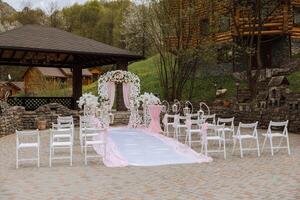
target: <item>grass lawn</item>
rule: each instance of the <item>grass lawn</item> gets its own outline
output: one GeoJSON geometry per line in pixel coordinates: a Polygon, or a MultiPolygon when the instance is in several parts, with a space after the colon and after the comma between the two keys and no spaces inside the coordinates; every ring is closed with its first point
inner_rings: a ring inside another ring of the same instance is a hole
{"type": "MultiPolygon", "coordinates": [[[[235,81],[232,76],[227,75],[225,76],[202,76],[198,78],[195,83],[194,93],[192,100],[198,100],[196,101],[202,100],[209,101],[214,99],[215,95],[215,91],[214,84],[216,83],[218,87],[226,88],[228,91],[225,97],[226,98],[233,96],[236,92],[235,81]]],[[[129,71],[133,72],[139,76],[141,81],[141,91],[142,93],[146,92],[150,92],[161,95],[161,89],[159,81],[159,78],[156,66],[156,61],[157,63],[158,56],[154,56],[144,60],[134,63],[129,66],[129,71]]],[[[83,92],[92,92],[93,94],[97,94],[97,82],[94,83],[83,88],[83,92]]],[[[188,86],[183,95],[183,100],[187,100],[189,95],[189,90],[188,86]]]]}
{"type": "MultiPolygon", "coordinates": [[[[226,88],[228,91],[226,97],[230,97],[236,93],[235,81],[232,76],[227,75],[225,76],[202,76],[197,78],[195,83],[194,92],[192,100],[213,100],[215,97],[215,91],[214,84],[216,83],[218,87],[226,88]]],[[[161,89],[159,82],[159,78],[157,72],[156,63],[159,56],[154,56],[145,60],[131,64],[129,67],[129,71],[133,72],[139,76],[141,80],[141,84],[142,92],[149,92],[161,94],[161,89]]],[[[187,100],[189,95],[188,90],[189,92],[189,83],[187,83],[187,88],[186,88],[182,98],[183,100],[187,100]]]]}
{"type": "Polygon", "coordinates": [[[293,92],[300,93],[300,71],[299,71],[297,72],[296,72],[288,76],[288,79],[290,83],[289,89],[293,92]]]}

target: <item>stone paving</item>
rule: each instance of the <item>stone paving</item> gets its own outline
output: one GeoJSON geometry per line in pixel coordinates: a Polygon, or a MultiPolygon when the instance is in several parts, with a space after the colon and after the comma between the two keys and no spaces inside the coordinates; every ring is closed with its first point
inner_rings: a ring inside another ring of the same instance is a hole
{"type": "Polygon", "coordinates": [[[53,199],[95,199],[104,200],[108,199],[117,200],[177,200],[227,199],[232,200],[236,199],[289,200],[300,200],[300,135],[290,133],[292,155],[288,156],[286,150],[282,150],[273,157],[266,151],[258,159],[255,153],[247,153],[242,160],[238,154],[231,156],[231,148],[228,144],[228,157],[225,161],[222,154],[212,155],[214,161],[207,164],[174,165],[170,166],[146,167],[107,168],[100,162],[94,161],[85,166],[84,159],[77,142],[74,151],[74,160],[73,167],[68,166],[68,161],[55,161],[52,168],[48,167],[49,150],[48,146],[50,134],[46,131],[41,133],[41,167],[39,168],[30,163],[22,165],[19,169],[15,169],[15,134],[0,138],[0,199],[34,200],[53,199]]]}

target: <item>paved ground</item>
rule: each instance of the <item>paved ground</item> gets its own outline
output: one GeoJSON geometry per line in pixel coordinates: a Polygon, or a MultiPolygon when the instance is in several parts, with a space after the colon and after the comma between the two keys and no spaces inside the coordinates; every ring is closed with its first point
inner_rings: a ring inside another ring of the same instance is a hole
{"type": "MultiPolygon", "coordinates": [[[[79,151],[78,143],[75,148],[73,167],[69,167],[67,162],[62,161],[56,162],[52,168],[48,168],[48,159],[49,151],[48,146],[49,138],[47,132],[43,132],[41,139],[42,144],[41,161],[41,168],[37,168],[29,164],[23,165],[20,169],[15,169],[15,134],[0,139],[0,199],[28,199],[32,200],[55,199],[97,199],[101,200],[112,199],[136,200],[147,199],[151,200],[180,199],[184,200],[201,199],[240,199],[287,200],[300,199],[300,135],[290,134],[292,153],[291,157],[287,156],[287,152],[283,150],[272,157],[269,152],[264,152],[261,158],[257,158],[255,153],[246,154],[244,159],[240,159],[238,155],[230,156],[225,160],[219,155],[215,155],[213,163],[205,164],[179,165],[155,167],[142,167],[108,168],[97,162],[90,163],[87,167],[83,164],[83,156],[79,151]]],[[[230,152],[230,146],[227,151],[230,152]]]]}

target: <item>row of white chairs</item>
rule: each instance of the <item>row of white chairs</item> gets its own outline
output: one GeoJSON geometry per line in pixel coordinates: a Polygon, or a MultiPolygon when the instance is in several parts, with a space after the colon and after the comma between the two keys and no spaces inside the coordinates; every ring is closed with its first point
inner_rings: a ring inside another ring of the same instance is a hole
{"type": "MultiPolygon", "coordinates": [[[[164,119],[164,132],[168,137],[170,133],[170,127],[172,127],[174,131],[174,139],[175,137],[178,141],[181,136],[185,136],[185,143],[191,147],[193,143],[201,143],[201,152],[209,153],[220,152],[224,152],[224,158],[226,158],[226,141],[233,141],[233,148],[232,153],[234,153],[236,147],[236,143],[239,143],[240,151],[240,155],[242,159],[244,155],[244,151],[249,151],[256,150],[259,157],[261,152],[260,153],[259,140],[257,130],[258,122],[252,123],[240,123],[235,133],[234,121],[234,117],[230,118],[219,118],[216,121],[216,115],[203,115],[195,114],[183,116],[177,115],[169,115],[167,114],[164,119]],[[209,150],[207,148],[207,144],[211,141],[215,141],[219,143],[219,149],[209,150]],[[255,141],[256,148],[244,147],[242,140],[251,140],[255,141]],[[207,135],[203,138],[202,130],[202,126],[207,122],[207,135]],[[192,135],[197,135],[199,139],[193,139],[192,135]],[[186,121],[189,120],[189,123],[186,121]],[[244,130],[249,129],[246,131],[244,130]]],[[[288,121],[280,122],[275,122],[271,121],[266,134],[262,134],[264,138],[263,146],[261,151],[263,151],[265,147],[266,141],[269,140],[270,144],[271,153],[273,157],[275,149],[282,149],[284,148],[288,150],[288,154],[290,155],[290,149],[288,133],[288,121]],[[273,138],[280,138],[280,142],[278,146],[274,146],[273,138]],[[281,146],[284,139],[286,140],[286,146],[281,146]],[[282,132],[278,131],[281,127],[282,132]],[[277,131],[273,131],[276,129],[277,131]]]]}
{"type": "MultiPolygon", "coordinates": [[[[73,117],[58,117],[57,124],[52,124],[52,129],[50,129],[50,141],[49,146],[50,150],[49,155],[49,165],[51,168],[53,160],[64,159],[69,159],[70,162],[70,166],[72,166],[73,149],[74,139],[74,124],[73,117]],[[59,149],[69,149],[69,156],[55,156],[55,150],[59,149]]],[[[81,153],[84,148],[84,161],[86,165],[88,158],[97,157],[106,157],[107,129],[101,128],[97,128],[97,124],[90,119],[84,118],[87,116],[81,116],[80,119],[80,129],[79,133],[81,153]],[[88,155],[88,148],[94,147],[93,145],[103,145],[103,156],[99,155],[88,155]],[[103,137],[99,137],[99,133],[103,133],[103,137]]],[[[16,131],[16,168],[18,168],[20,162],[29,161],[37,161],[37,166],[40,167],[40,132],[37,130],[32,130],[30,131],[16,131]],[[23,149],[28,149],[28,148],[37,150],[37,157],[31,158],[20,158],[19,151],[23,149]],[[25,140],[26,136],[30,136],[31,141],[25,140]]]]}

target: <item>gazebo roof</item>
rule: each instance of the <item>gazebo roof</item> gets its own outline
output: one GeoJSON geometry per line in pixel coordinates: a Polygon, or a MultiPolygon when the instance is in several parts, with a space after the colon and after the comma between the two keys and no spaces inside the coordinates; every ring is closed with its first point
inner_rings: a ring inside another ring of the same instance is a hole
{"type": "Polygon", "coordinates": [[[142,59],[143,57],[134,53],[83,37],[55,28],[36,25],[26,25],[0,34],[0,64],[5,65],[41,66],[66,67],[71,68],[75,65],[78,65],[84,68],[103,65],[112,64],[122,61],[127,61],[127,62],[135,60],[142,59]]]}

